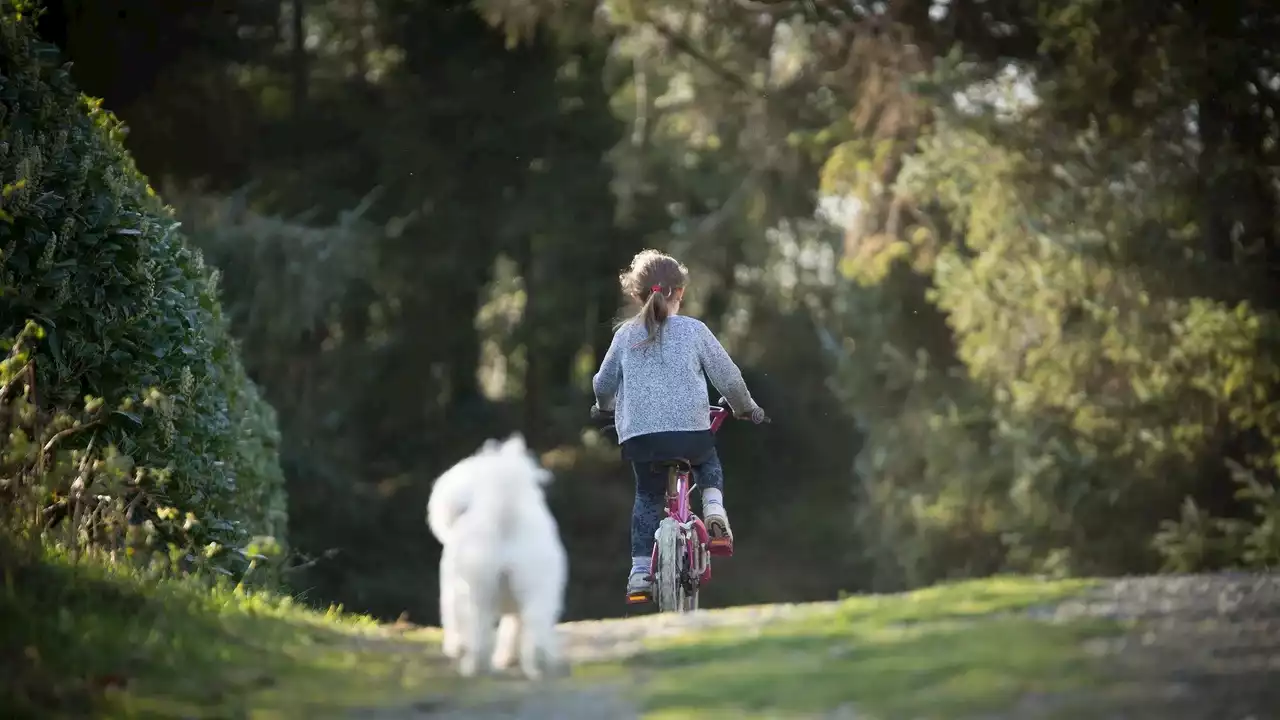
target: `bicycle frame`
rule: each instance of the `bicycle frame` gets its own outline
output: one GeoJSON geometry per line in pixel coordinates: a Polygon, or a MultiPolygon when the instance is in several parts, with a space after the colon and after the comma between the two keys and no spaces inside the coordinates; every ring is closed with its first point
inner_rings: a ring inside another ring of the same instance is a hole
{"type": "MultiPolygon", "coordinates": [[[[710,555],[732,556],[732,544],[726,540],[719,538],[711,539],[702,519],[692,512],[689,497],[695,486],[691,483],[691,468],[687,463],[679,467],[669,468],[666,496],[667,514],[678,522],[683,530],[690,532],[697,542],[685,543],[686,565],[690,578],[696,577],[698,586],[706,584],[711,578],[710,555]]],[[[729,416],[731,410],[718,406],[710,406],[710,431],[715,434],[729,416]]],[[[651,567],[657,568],[658,559],[656,543],[651,553],[651,567]]]]}
{"type": "MultiPolygon", "coordinates": [[[[661,610],[678,606],[677,612],[697,610],[699,589],[711,579],[711,555],[729,556],[733,554],[732,541],[725,537],[712,538],[701,518],[691,510],[689,496],[695,486],[691,483],[692,467],[688,460],[678,460],[669,464],[665,496],[667,517],[663,518],[655,535],[651,556],[652,580],[663,588],[664,601],[657,598],[661,610]],[[660,547],[667,547],[677,554],[672,559],[676,564],[660,562],[660,547]],[[675,591],[675,596],[666,595],[667,590],[675,591]],[[660,570],[665,580],[657,581],[660,570]]],[[[711,433],[716,433],[733,412],[722,397],[718,404],[709,406],[711,433]]],[[[651,596],[650,592],[628,594],[628,604],[647,602],[651,596]]],[[[592,419],[612,418],[612,411],[602,411],[593,406],[592,419]]],[[[602,430],[613,427],[611,422],[602,426],[602,430]]]]}

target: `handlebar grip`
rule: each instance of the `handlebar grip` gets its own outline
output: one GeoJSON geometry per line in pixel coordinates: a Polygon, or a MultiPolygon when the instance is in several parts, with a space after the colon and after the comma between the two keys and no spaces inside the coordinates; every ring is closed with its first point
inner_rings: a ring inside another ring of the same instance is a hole
{"type": "MultiPolygon", "coordinates": [[[[756,407],[750,414],[746,415],[733,414],[740,419],[749,419],[755,424],[771,423],[771,419],[766,416],[762,408],[756,407]]],[[[726,397],[721,396],[716,404],[720,408],[732,410],[726,397]]]]}

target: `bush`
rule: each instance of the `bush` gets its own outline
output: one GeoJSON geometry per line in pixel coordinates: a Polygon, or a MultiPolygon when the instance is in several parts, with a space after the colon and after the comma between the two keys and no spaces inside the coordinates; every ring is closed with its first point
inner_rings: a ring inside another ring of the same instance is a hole
{"type": "Polygon", "coordinates": [[[57,65],[57,49],[34,38],[35,18],[28,3],[0,1],[0,52],[4,69],[0,82],[0,265],[0,337],[13,337],[32,319],[46,334],[34,356],[33,402],[44,411],[78,407],[85,395],[99,398],[114,409],[132,393],[158,393],[153,422],[123,407],[101,416],[95,429],[100,446],[112,445],[139,465],[164,468],[165,482],[150,478],[145,489],[159,507],[175,508],[179,519],[194,513],[200,541],[241,547],[251,535],[284,536],[286,520],[275,413],[245,374],[219,303],[216,276],[178,232],[178,224],[140,174],[121,143],[126,129],[96,101],[81,95],[71,83],[67,67],[57,65]]]}

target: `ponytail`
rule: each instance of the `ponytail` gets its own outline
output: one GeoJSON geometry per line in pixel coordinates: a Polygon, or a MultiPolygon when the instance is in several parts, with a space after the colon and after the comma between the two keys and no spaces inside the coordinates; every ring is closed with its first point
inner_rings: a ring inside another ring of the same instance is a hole
{"type": "Polygon", "coordinates": [[[671,294],[683,292],[688,276],[688,270],[672,257],[654,250],[645,250],[634,256],[630,268],[619,276],[620,285],[625,296],[640,306],[637,313],[632,317],[619,321],[615,330],[628,323],[635,323],[645,328],[647,337],[635,346],[660,342],[663,326],[672,313],[672,302],[679,299],[671,294]]]}
{"type": "Polygon", "coordinates": [[[669,316],[669,309],[666,294],[661,290],[652,290],[642,307],[638,316],[647,331],[647,338],[639,344],[649,344],[660,340],[662,325],[669,316]]]}

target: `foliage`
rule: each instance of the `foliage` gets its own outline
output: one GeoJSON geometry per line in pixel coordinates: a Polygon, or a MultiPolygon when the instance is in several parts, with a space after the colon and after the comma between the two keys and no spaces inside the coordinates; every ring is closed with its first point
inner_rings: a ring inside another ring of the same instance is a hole
{"type": "Polygon", "coordinates": [[[46,335],[32,358],[35,381],[29,386],[32,402],[43,412],[71,409],[88,394],[116,410],[94,418],[97,445],[112,445],[139,466],[161,468],[165,472],[143,478],[147,496],[157,501],[148,513],[171,506],[180,518],[194,512],[201,541],[239,548],[252,534],[284,536],[286,519],[274,413],[245,374],[218,302],[216,278],[197,253],[186,247],[174,221],[139,174],[123,146],[124,127],[97,102],[77,93],[65,66],[57,66],[57,50],[33,37],[34,16],[13,3],[4,3],[0,37],[6,68],[0,95],[0,152],[3,156],[0,242],[3,264],[0,333],[11,337],[33,318],[46,335]],[[148,422],[122,404],[137,391],[155,399],[153,420],[148,422]]]}
{"type": "MultiPolygon", "coordinates": [[[[360,602],[329,585],[339,568],[344,578],[339,587],[352,585],[351,575],[370,575],[356,585],[375,582],[382,570],[370,560],[392,552],[419,533],[421,543],[429,542],[420,512],[405,513],[407,528],[390,534],[375,509],[385,507],[386,496],[360,482],[368,472],[361,460],[377,451],[362,446],[365,435],[353,419],[362,401],[362,392],[377,382],[369,367],[388,332],[378,319],[353,317],[378,313],[378,309],[361,306],[372,298],[378,247],[398,225],[379,227],[366,217],[376,193],[332,224],[307,223],[308,216],[291,218],[263,213],[250,206],[246,191],[225,198],[176,189],[171,195],[192,241],[213,263],[234,273],[225,283],[224,307],[234,333],[243,341],[245,363],[263,383],[271,403],[279,411],[284,440],[280,449],[290,500],[290,549],[309,559],[292,578],[300,590],[360,602]],[[370,329],[362,323],[367,319],[376,324],[370,329]]],[[[379,597],[396,614],[434,595],[434,578],[424,572],[416,583],[396,577],[397,591],[379,597]]]]}
{"type": "Polygon", "coordinates": [[[286,357],[281,348],[299,342],[299,335],[323,330],[340,319],[333,315],[359,284],[370,280],[379,230],[363,218],[378,193],[372,193],[358,206],[342,214],[333,225],[317,227],[305,223],[306,218],[291,219],[259,213],[248,207],[247,188],[226,198],[174,190],[165,195],[171,199],[190,239],[200,249],[206,261],[216,267],[238,268],[234,274],[222,274],[223,309],[246,353],[252,350],[260,355],[245,355],[248,365],[276,374],[284,357],[267,357],[267,352],[286,357]]]}
{"type": "Polygon", "coordinates": [[[1072,2],[886,3],[485,0],[481,2],[228,0],[229,13],[172,3],[124,20],[99,13],[65,21],[79,73],[138,129],[129,141],[146,168],[210,193],[179,198],[197,244],[228,274],[226,315],[245,348],[246,367],[280,412],[295,547],[321,559],[299,580],[311,595],[391,616],[433,617],[435,547],[420,520],[431,477],[486,438],[519,428],[558,463],[554,505],[576,566],[569,606],[582,616],[613,613],[614,555],[624,554],[629,483],[613,452],[582,436],[589,377],[619,309],[615,273],[639,246],[666,247],[694,270],[686,309],[714,327],[777,422],[767,430],[729,426],[719,439],[742,553],[724,567],[715,602],[826,597],[841,588],[897,588],[1012,569],[1062,574],[1267,564],[1272,561],[1277,413],[1275,269],[1280,258],[1275,146],[1280,97],[1271,91],[1280,14],[1267,6],[1072,2]],[[122,71],[98,70],[102,57],[118,58],[122,71]],[[169,27],[173,43],[141,42],[169,27]],[[158,82],[154,67],[181,67],[158,82]]]}
{"type": "MultiPolygon", "coordinates": [[[[943,559],[947,543],[964,536],[963,558],[985,558],[987,571],[1003,568],[1088,573],[1151,567],[1152,559],[1141,552],[1162,517],[1172,516],[1185,495],[1204,495],[1222,476],[1212,468],[1224,446],[1258,427],[1269,433],[1277,407],[1270,390],[1280,376],[1272,358],[1278,318],[1244,303],[1189,296],[1170,279],[1186,269],[1175,249],[1188,241],[1185,233],[1158,235],[1152,224],[1171,219],[1161,187],[1169,174],[1142,173],[1114,150],[1104,168],[1087,136],[1048,149],[1056,164],[1053,178],[1041,176],[1035,157],[998,146],[976,132],[943,122],[903,164],[897,186],[898,200],[929,211],[929,220],[904,229],[899,239],[868,252],[858,272],[875,266],[874,255],[891,255],[899,270],[928,278],[910,290],[946,319],[953,357],[919,346],[921,362],[904,385],[925,398],[915,417],[904,415],[910,435],[871,436],[868,448],[880,461],[863,467],[869,502],[862,525],[887,548],[934,537],[926,556],[943,559]],[[894,517],[892,493],[913,496],[905,527],[893,529],[894,517]]],[[[911,584],[946,575],[945,564],[906,578],[911,584]]],[[[876,336],[860,327],[851,331],[872,341],[876,336]]]]}
{"type": "Polygon", "coordinates": [[[1256,472],[1237,463],[1228,461],[1237,490],[1234,497],[1249,510],[1242,518],[1214,517],[1200,508],[1192,498],[1185,499],[1177,520],[1163,520],[1153,542],[1164,560],[1162,569],[1167,572],[1188,573],[1237,564],[1250,568],[1271,569],[1280,566],[1280,503],[1275,486],[1259,480],[1256,472]]]}
{"type": "Polygon", "coordinates": [[[304,223],[305,218],[291,219],[257,212],[249,207],[245,191],[226,197],[203,195],[174,188],[169,194],[191,242],[213,266],[228,269],[221,282],[223,311],[242,350],[243,361],[264,384],[271,406],[277,409],[287,439],[308,439],[293,454],[330,450],[317,465],[343,466],[356,458],[335,448],[349,430],[341,421],[351,410],[353,381],[361,379],[360,362],[368,360],[364,338],[352,335],[350,307],[369,297],[378,242],[386,234],[364,218],[374,195],[330,225],[320,226],[304,223]]]}
{"type": "Polygon", "coordinates": [[[235,573],[244,582],[268,586],[278,579],[282,549],[272,537],[260,536],[243,546],[227,547],[208,541],[197,514],[168,505],[163,493],[171,478],[170,469],[140,466],[112,445],[103,429],[109,416],[126,412],[144,424],[162,418],[166,398],[153,389],[145,398],[127,395],[113,411],[101,398],[86,397],[82,410],[45,412],[32,403],[34,370],[31,348],[44,334],[40,327],[30,322],[12,343],[6,358],[0,362],[0,431],[7,440],[0,462],[0,494],[5,502],[0,531],[5,537],[62,549],[74,560],[83,553],[101,550],[122,561],[159,554],[172,568],[185,572],[235,573]],[[77,437],[89,436],[86,447],[75,448],[77,437]]]}
{"type": "MultiPolygon", "coordinates": [[[[1279,322],[1260,262],[1279,253],[1273,167],[1274,98],[1240,79],[1275,74],[1262,29],[1280,22],[1275,12],[1252,7],[1218,15],[1180,4],[1154,9],[1104,7],[1096,3],[1003,4],[984,10],[906,2],[882,4],[735,3],[713,7],[675,0],[629,3],[587,3],[615,34],[614,50],[632,64],[630,89],[616,101],[638,135],[663,151],[617,169],[635,187],[665,187],[668,172],[711,200],[710,219],[742,218],[740,235],[712,246],[697,224],[677,224],[669,244],[725,257],[752,333],[765,332],[761,284],[742,280],[777,272],[811,314],[834,365],[833,386],[863,435],[854,478],[856,520],[845,542],[867,562],[865,582],[888,589],[1010,569],[1057,573],[1126,572],[1156,568],[1157,552],[1173,553],[1173,526],[1158,530],[1183,507],[1209,506],[1219,551],[1202,557],[1207,564],[1266,565],[1255,545],[1270,533],[1267,493],[1275,478],[1279,322]],[[790,186],[818,192],[818,223],[735,204],[734,182],[784,172],[790,186]],[[798,289],[787,258],[837,247],[844,286],[811,274],[798,289]],[[1223,460],[1236,460],[1256,478],[1245,495],[1233,498],[1223,460]],[[762,118],[746,145],[730,143],[743,118],[762,118]]],[[[482,5],[487,18],[514,34],[528,34],[533,18],[567,37],[581,31],[582,9],[515,0],[493,0],[482,5]]]]}

